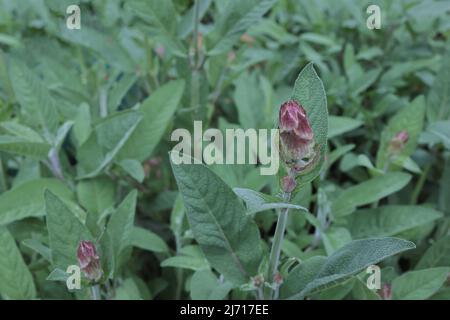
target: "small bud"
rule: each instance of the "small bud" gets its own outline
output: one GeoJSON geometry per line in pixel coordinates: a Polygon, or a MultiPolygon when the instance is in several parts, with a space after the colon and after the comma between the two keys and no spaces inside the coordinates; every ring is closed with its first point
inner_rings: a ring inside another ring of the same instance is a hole
{"type": "Polygon", "coordinates": [[[253,286],[256,287],[261,287],[264,283],[264,279],[262,275],[258,275],[256,276],[251,278],[253,286]]]}
{"type": "Polygon", "coordinates": [[[390,284],[386,283],[382,287],[380,295],[383,300],[391,300],[392,298],[392,289],[390,284]]]}
{"type": "Polygon", "coordinates": [[[77,251],[77,255],[78,261],[80,267],[87,279],[97,282],[101,277],[103,273],[101,268],[100,259],[96,252],[95,245],[90,241],[81,240],[79,244],[77,251]]]}
{"type": "Polygon", "coordinates": [[[403,131],[398,132],[390,142],[389,147],[391,155],[392,154],[396,154],[400,153],[403,149],[409,138],[409,135],[407,131],[403,130],[403,131]]]}
{"type": "Polygon", "coordinates": [[[295,188],[297,184],[295,178],[292,177],[288,175],[282,178],[281,185],[282,190],[287,193],[291,193],[295,188]]]}
{"type": "Polygon", "coordinates": [[[288,167],[293,167],[300,168],[305,167],[314,156],[315,155],[314,146],[314,136],[305,111],[296,101],[291,100],[282,104],[280,108],[279,115],[280,145],[280,157],[285,162],[288,167]]]}
{"type": "Polygon", "coordinates": [[[273,278],[274,282],[278,285],[281,285],[283,283],[283,279],[282,275],[278,272],[274,275],[274,280],[273,278]]]}

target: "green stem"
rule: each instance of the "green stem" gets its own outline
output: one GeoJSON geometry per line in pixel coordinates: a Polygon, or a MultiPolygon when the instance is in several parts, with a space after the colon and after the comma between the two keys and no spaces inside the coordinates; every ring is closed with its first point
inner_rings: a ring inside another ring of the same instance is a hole
{"type": "Polygon", "coordinates": [[[199,56],[198,39],[199,19],[199,13],[200,9],[199,0],[196,0],[194,6],[194,29],[193,36],[194,56],[194,68],[198,68],[199,56]]]}
{"type": "Polygon", "coordinates": [[[6,173],[4,167],[3,160],[0,156],[0,172],[1,180],[2,192],[6,192],[8,190],[8,186],[6,173]]]}
{"type": "Polygon", "coordinates": [[[411,196],[410,203],[411,204],[413,205],[417,203],[418,198],[422,190],[427,177],[429,172],[431,168],[431,162],[427,164],[422,173],[415,187],[411,196]]]}
{"type": "MultiPolygon", "coordinates": [[[[279,260],[285,231],[287,223],[289,209],[285,207],[279,214],[276,227],[269,260],[269,281],[272,282],[275,276],[278,271],[279,260]]],[[[289,201],[291,194],[285,192],[283,196],[284,200],[289,201]]],[[[276,296],[276,292],[272,292],[271,297],[272,298],[276,296]]]]}
{"type": "Polygon", "coordinates": [[[101,300],[100,293],[100,286],[98,285],[94,285],[90,287],[91,295],[91,299],[94,300],[101,300]]]}

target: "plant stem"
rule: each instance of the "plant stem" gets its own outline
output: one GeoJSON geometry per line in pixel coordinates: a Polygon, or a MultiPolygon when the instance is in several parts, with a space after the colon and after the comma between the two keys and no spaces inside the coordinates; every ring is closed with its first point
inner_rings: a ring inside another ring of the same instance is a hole
{"type": "Polygon", "coordinates": [[[431,162],[427,164],[422,173],[415,187],[411,196],[410,203],[411,205],[415,205],[416,204],[421,191],[422,191],[423,187],[429,172],[431,168],[432,163],[431,162]]]}
{"type": "Polygon", "coordinates": [[[198,40],[198,36],[199,22],[200,24],[199,17],[199,11],[200,9],[199,0],[196,0],[194,6],[194,30],[193,35],[194,55],[194,61],[193,65],[195,69],[199,67],[198,62],[199,64],[199,55],[198,40]]]}
{"type": "MultiPolygon", "coordinates": [[[[276,227],[269,260],[269,272],[268,274],[270,278],[269,282],[273,281],[274,277],[278,271],[278,267],[281,249],[285,231],[287,223],[289,209],[285,207],[279,214],[276,227]]],[[[289,201],[291,194],[289,193],[284,193],[283,196],[284,200],[289,201]]],[[[276,296],[276,292],[272,292],[271,297],[272,298],[276,296]]]]}
{"type": "Polygon", "coordinates": [[[63,181],[64,181],[64,178],[62,170],[58,153],[57,149],[54,147],[50,150],[49,155],[50,167],[54,176],[58,178],[63,181]]]}
{"type": "Polygon", "coordinates": [[[2,192],[6,192],[8,189],[8,185],[7,178],[3,162],[3,160],[0,155],[0,172],[1,180],[2,192]]]}
{"type": "Polygon", "coordinates": [[[94,300],[101,300],[100,293],[100,289],[99,285],[94,285],[90,287],[91,295],[91,299],[94,300]]]}

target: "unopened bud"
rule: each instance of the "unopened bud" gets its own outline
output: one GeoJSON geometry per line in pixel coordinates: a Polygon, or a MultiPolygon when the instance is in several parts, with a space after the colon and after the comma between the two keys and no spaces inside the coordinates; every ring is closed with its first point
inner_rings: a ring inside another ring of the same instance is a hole
{"type": "Polygon", "coordinates": [[[82,240],[79,244],[77,251],[77,255],[78,261],[80,267],[87,279],[95,282],[99,281],[102,276],[103,272],[101,268],[100,258],[97,254],[95,246],[91,241],[82,240]]]}
{"type": "Polygon", "coordinates": [[[403,130],[399,132],[391,139],[389,146],[390,152],[392,154],[397,154],[401,152],[409,139],[409,135],[407,131],[403,130]]]}
{"type": "Polygon", "coordinates": [[[274,282],[278,285],[281,285],[283,283],[283,279],[282,275],[278,272],[274,275],[274,280],[273,278],[274,282]]]}
{"type": "Polygon", "coordinates": [[[264,283],[264,279],[262,275],[258,275],[252,278],[252,282],[255,287],[261,287],[264,283]]]}
{"type": "Polygon", "coordinates": [[[280,157],[288,167],[302,168],[308,164],[310,160],[314,158],[314,136],[305,111],[302,106],[292,99],[282,104],[280,108],[279,115],[280,145],[280,157]]]}

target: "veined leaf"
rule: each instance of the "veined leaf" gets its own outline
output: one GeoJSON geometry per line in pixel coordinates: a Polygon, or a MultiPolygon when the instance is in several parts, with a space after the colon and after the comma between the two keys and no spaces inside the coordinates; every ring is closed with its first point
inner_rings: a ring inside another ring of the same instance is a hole
{"type": "Polygon", "coordinates": [[[432,244],[421,258],[414,269],[422,269],[436,267],[443,267],[450,266],[450,234],[438,240],[432,244]]]}
{"type": "Polygon", "coordinates": [[[302,175],[297,178],[298,188],[311,181],[320,173],[323,164],[327,140],[328,128],[328,115],[326,95],[322,82],[315,71],[312,63],[309,63],[300,73],[295,83],[293,92],[292,93],[292,99],[303,105],[313,131],[315,143],[319,146],[320,154],[320,159],[312,171],[302,175]]]}
{"type": "Polygon", "coordinates": [[[230,188],[215,174],[203,165],[191,164],[171,164],[179,189],[183,196],[186,212],[195,238],[200,245],[206,257],[212,266],[224,275],[226,279],[237,285],[245,283],[256,273],[261,257],[261,251],[259,233],[256,225],[246,213],[242,204],[230,188]]]}
{"type": "Polygon", "coordinates": [[[450,269],[449,267],[440,267],[438,268],[433,268],[407,272],[398,277],[393,280],[392,284],[393,300],[423,300],[428,298],[436,292],[437,292],[447,279],[450,269]]]}
{"type": "Polygon", "coordinates": [[[134,227],[132,231],[131,238],[131,244],[135,247],[153,252],[163,252],[168,253],[169,249],[163,239],[153,232],[149,230],[139,227],[134,227]]]}
{"type": "Polygon", "coordinates": [[[363,121],[351,118],[340,116],[329,116],[328,121],[328,139],[337,136],[346,132],[351,131],[359,127],[363,124],[363,121]]]}
{"type": "Polygon", "coordinates": [[[33,299],[36,295],[36,290],[32,276],[26,264],[25,263],[13,237],[5,227],[0,227],[0,296],[10,299],[33,299]]]}
{"type": "Polygon", "coordinates": [[[337,198],[333,203],[331,209],[334,216],[338,217],[350,214],[359,206],[365,205],[379,200],[401,189],[408,184],[411,178],[409,174],[398,172],[393,172],[382,176],[376,177],[365,181],[361,183],[348,188],[341,192],[337,198]]]}
{"type": "Polygon", "coordinates": [[[0,195],[0,225],[5,225],[12,222],[29,217],[37,217],[45,215],[44,191],[47,189],[53,192],[60,197],[71,200],[73,196],[72,192],[59,180],[55,179],[42,178],[25,182],[10,190],[0,195]]]}
{"type": "Polygon", "coordinates": [[[348,217],[349,227],[351,233],[354,238],[378,237],[387,236],[393,236],[422,225],[424,225],[443,217],[442,213],[430,208],[417,206],[399,205],[388,205],[375,208],[356,211],[355,213],[348,217]]]}
{"type": "Polygon", "coordinates": [[[371,238],[373,239],[355,240],[335,252],[327,258],[320,268],[316,269],[317,273],[314,277],[310,276],[309,279],[313,278],[301,291],[289,297],[289,299],[302,299],[307,295],[338,284],[357,274],[365,269],[369,266],[377,263],[388,257],[416,247],[413,243],[405,240],[394,238],[371,238]]]}
{"type": "Polygon", "coordinates": [[[50,191],[45,191],[45,207],[47,215],[47,227],[49,234],[50,250],[51,248],[53,266],[62,270],[66,270],[69,265],[77,265],[77,257],[76,253],[80,240],[88,240],[92,241],[92,237],[87,229],[83,224],[59,197],[50,191]]]}
{"type": "Polygon", "coordinates": [[[143,102],[139,109],[143,116],[142,120],[118,154],[118,160],[129,159],[134,159],[142,161],[149,157],[159,142],[181,99],[184,88],[184,80],[180,80],[170,82],[162,86],[143,102]]]}

